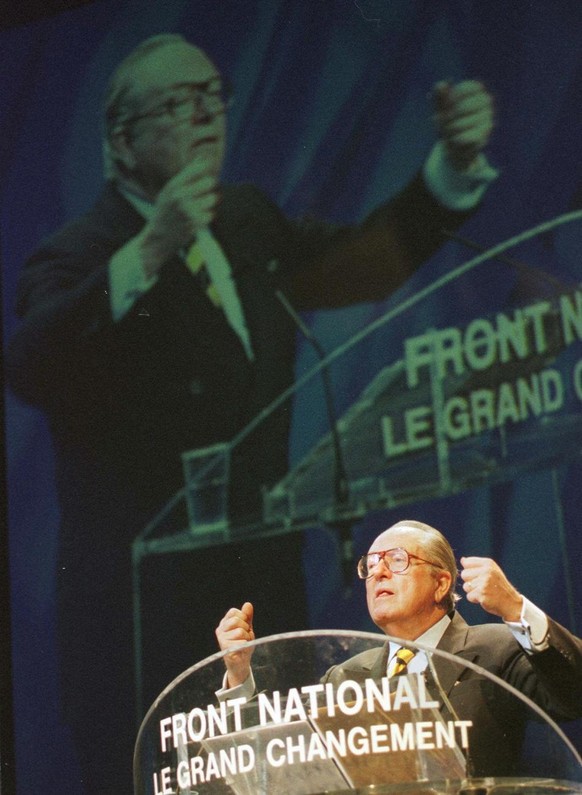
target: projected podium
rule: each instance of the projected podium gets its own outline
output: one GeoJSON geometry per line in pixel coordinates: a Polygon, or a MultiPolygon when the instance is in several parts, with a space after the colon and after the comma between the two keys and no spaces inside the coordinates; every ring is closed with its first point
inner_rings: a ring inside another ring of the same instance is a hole
{"type": "MultiPolygon", "coordinates": [[[[310,379],[327,373],[328,362],[324,361],[258,414],[233,440],[183,453],[185,487],[179,496],[187,509],[187,528],[166,525],[167,510],[136,539],[145,551],[213,546],[250,535],[270,535],[326,523],[356,521],[368,512],[458,493],[475,487],[507,481],[524,472],[552,468],[580,455],[582,434],[582,290],[578,289],[549,301],[537,301],[531,305],[477,318],[463,326],[428,330],[404,341],[402,355],[384,366],[340,417],[328,417],[331,428],[278,483],[263,489],[263,512],[253,526],[241,526],[229,516],[228,481],[234,477],[230,461],[246,438],[310,379]],[[346,497],[339,503],[335,478],[340,456],[346,482],[346,497]]],[[[357,342],[358,336],[333,353],[334,359],[357,342]]]]}
{"type": "Polygon", "coordinates": [[[234,691],[216,697],[225,673],[222,652],[191,667],[166,688],[151,707],[141,727],[134,752],[134,795],[317,795],[321,793],[390,793],[445,794],[582,793],[582,759],[557,725],[522,695],[471,662],[417,644],[417,653],[428,655],[428,667],[424,673],[385,678],[385,635],[325,631],[273,636],[251,644],[254,685],[248,692],[234,691]]]}

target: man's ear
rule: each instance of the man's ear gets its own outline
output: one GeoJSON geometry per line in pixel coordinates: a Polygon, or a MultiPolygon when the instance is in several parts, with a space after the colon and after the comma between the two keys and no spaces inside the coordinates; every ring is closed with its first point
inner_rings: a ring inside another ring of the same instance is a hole
{"type": "Polygon", "coordinates": [[[135,170],[136,161],[130,137],[126,129],[120,127],[112,132],[109,138],[109,144],[111,156],[122,166],[124,171],[129,172],[135,170]]]}
{"type": "Polygon", "coordinates": [[[435,602],[439,604],[443,601],[451,586],[452,578],[450,572],[443,570],[439,570],[436,574],[435,602]]]}

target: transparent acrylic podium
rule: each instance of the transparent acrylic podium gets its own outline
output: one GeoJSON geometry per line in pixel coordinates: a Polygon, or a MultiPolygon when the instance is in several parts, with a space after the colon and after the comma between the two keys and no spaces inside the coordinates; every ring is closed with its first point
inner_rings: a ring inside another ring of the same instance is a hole
{"type": "Polygon", "coordinates": [[[170,684],[154,702],[141,726],[134,751],[134,795],[316,795],[320,793],[387,793],[509,795],[515,793],[582,793],[582,759],[559,726],[528,699],[479,666],[455,656],[416,644],[416,648],[429,656],[429,666],[423,674],[412,674],[388,680],[384,675],[386,636],[361,632],[313,631],[272,636],[245,646],[251,651],[255,688],[247,695],[233,692],[225,699],[216,697],[224,676],[224,653],[217,654],[191,667],[170,684]],[[325,673],[336,666],[329,680],[325,673]]]}

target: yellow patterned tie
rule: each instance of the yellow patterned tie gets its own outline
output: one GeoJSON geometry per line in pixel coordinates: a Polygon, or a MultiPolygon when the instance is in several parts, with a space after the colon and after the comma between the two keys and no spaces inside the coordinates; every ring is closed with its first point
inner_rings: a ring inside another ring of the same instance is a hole
{"type": "Polygon", "coordinates": [[[409,648],[401,647],[397,652],[391,664],[388,674],[389,677],[401,675],[406,672],[408,664],[415,655],[417,653],[409,648]]]}
{"type": "MultiPolygon", "coordinates": [[[[190,247],[186,255],[186,263],[191,272],[196,275],[200,273],[205,265],[204,257],[197,243],[193,243],[190,247]]],[[[214,305],[218,307],[221,306],[221,301],[218,293],[207,272],[205,274],[207,283],[206,286],[206,293],[214,305]]]]}

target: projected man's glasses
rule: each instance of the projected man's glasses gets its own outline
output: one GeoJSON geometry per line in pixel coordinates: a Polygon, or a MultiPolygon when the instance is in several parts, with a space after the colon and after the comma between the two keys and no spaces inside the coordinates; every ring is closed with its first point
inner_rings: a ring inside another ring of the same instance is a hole
{"type": "Polygon", "coordinates": [[[217,78],[201,83],[189,84],[173,91],[171,95],[147,111],[129,117],[123,121],[124,127],[140,120],[167,117],[177,122],[188,120],[197,115],[207,114],[212,116],[222,112],[230,105],[232,93],[230,85],[217,78]]]}

